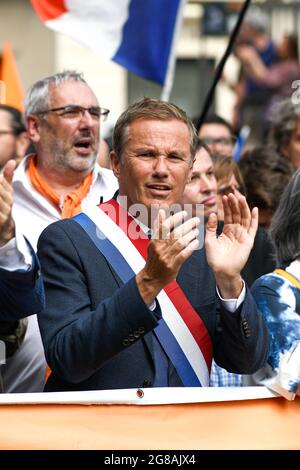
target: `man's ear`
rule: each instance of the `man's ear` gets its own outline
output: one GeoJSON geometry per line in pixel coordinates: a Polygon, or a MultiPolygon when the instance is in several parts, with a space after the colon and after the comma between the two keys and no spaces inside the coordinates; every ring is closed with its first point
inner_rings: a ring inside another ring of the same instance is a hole
{"type": "Polygon", "coordinates": [[[120,163],[118,155],[114,152],[116,151],[111,151],[110,154],[111,168],[116,178],[119,180],[120,174],[120,163]]]}
{"type": "Polygon", "coordinates": [[[40,121],[38,117],[33,115],[29,115],[26,121],[28,134],[30,139],[33,143],[35,143],[39,142],[40,138],[40,121]]]}
{"type": "Polygon", "coordinates": [[[16,143],[16,156],[19,158],[21,158],[25,156],[25,153],[29,145],[29,136],[27,132],[25,131],[23,132],[22,132],[18,135],[16,143]]]}

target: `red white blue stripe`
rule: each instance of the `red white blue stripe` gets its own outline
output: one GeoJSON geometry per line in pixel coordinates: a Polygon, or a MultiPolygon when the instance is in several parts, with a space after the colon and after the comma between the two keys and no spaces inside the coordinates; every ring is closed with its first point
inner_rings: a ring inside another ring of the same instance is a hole
{"type": "MultiPolygon", "coordinates": [[[[175,280],[167,286],[165,290],[161,291],[157,297],[162,311],[163,319],[155,331],[166,353],[173,363],[185,386],[209,386],[209,371],[211,363],[212,348],[210,338],[205,326],[200,318],[188,301],[175,280]]],[[[87,214],[93,223],[87,230],[93,240],[124,282],[140,271],[144,267],[149,241],[146,235],[142,231],[139,238],[129,240],[128,233],[138,233],[139,226],[134,227],[135,221],[113,200],[100,206],[103,210],[96,207],[88,209],[87,214]],[[108,211],[109,215],[103,211],[108,211]]],[[[78,222],[84,218],[84,214],[76,217],[78,222]]],[[[84,220],[83,226],[89,224],[88,220],[84,220]]]]}

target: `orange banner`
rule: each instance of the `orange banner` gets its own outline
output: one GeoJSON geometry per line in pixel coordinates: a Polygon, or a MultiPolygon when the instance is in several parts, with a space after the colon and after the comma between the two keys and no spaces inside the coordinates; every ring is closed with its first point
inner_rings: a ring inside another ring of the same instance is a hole
{"type": "Polygon", "coordinates": [[[0,406],[0,449],[92,449],[120,450],[129,449],[173,450],[180,449],[300,449],[299,429],[300,415],[300,398],[296,397],[295,401],[287,401],[282,398],[262,399],[241,401],[150,406],[120,405],[4,405],[0,406]]]}
{"type": "Polygon", "coordinates": [[[22,85],[17,68],[12,47],[10,43],[6,42],[3,47],[1,56],[0,67],[0,103],[10,105],[15,107],[21,111],[24,111],[23,98],[24,100],[24,93],[22,85]]]}

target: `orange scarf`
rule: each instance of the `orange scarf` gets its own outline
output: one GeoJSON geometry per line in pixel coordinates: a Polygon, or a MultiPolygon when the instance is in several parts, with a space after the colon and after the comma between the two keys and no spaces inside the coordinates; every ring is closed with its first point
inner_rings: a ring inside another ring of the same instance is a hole
{"type": "MultiPolygon", "coordinates": [[[[47,183],[43,177],[39,174],[36,163],[36,156],[34,155],[29,159],[28,174],[31,182],[35,189],[43,195],[57,207],[61,212],[61,218],[69,218],[81,212],[81,201],[88,193],[92,182],[93,174],[91,173],[86,176],[79,187],[66,196],[65,197],[63,203],[63,207],[61,207],[61,198],[47,183]]],[[[51,370],[47,365],[45,373],[45,382],[51,374],[51,370]]]]}
{"type": "Polygon", "coordinates": [[[78,188],[65,196],[63,202],[61,197],[53,190],[39,173],[36,163],[36,156],[32,156],[29,161],[28,172],[29,177],[32,184],[37,191],[43,195],[59,209],[61,213],[61,218],[69,218],[80,213],[81,211],[81,202],[88,193],[92,184],[93,174],[91,173],[86,176],[78,188]]]}

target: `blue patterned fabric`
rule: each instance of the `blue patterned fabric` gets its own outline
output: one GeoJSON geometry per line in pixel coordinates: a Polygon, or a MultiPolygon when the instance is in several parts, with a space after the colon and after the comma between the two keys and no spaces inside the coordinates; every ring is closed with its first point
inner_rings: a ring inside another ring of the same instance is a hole
{"type": "MultiPolygon", "coordinates": [[[[272,273],[263,276],[255,282],[252,288],[252,293],[256,301],[259,308],[263,315],[269,329],[271,338],[269,355],[268,360],[268,366],[260,370],[256,375],[259,382],[280,393],[288,398],[294,398],[288,394],[295,394],[300,383],[300,290],[289,281],[280,275],[272,273]]],[[[298,269],[300,265],[299,260],[289,266],[298,269]]]]}
{"type": "Polygon", "coordinates": [[[231,373],[224,369],[219,366],[213,360],[212,364],[210,376],[210,387],[238,387],[242,386],[242,375],[234,373],[231,373]]]}

